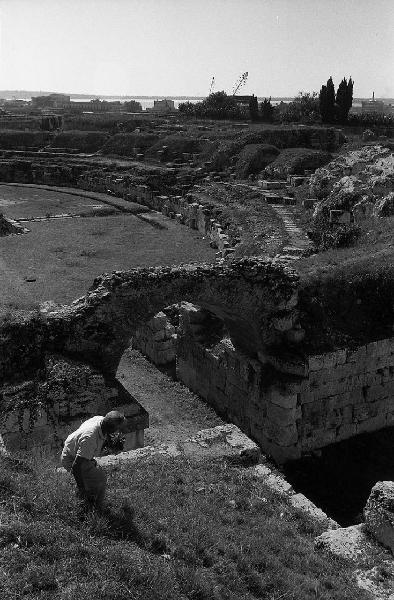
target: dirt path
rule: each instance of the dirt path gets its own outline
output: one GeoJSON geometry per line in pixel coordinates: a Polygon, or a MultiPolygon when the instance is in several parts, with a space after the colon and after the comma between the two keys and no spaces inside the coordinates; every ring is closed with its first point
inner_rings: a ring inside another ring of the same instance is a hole
{"type": "Polygon", "coordinates": [[[183,385],[174,381],[161,372],[138,352],[134,350],[126,350],[119,365],[117,376],[128,391],[149,413],[150,427],[145,433],[145,445],[154,445],[175,443],[182,441],[203,429],[225,424],[211,408],[183,385]]]}

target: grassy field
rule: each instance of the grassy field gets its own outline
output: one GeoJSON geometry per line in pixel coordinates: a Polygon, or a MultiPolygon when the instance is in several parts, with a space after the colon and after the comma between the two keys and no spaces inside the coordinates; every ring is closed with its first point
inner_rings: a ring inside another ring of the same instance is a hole
{"type": "Polygon", "coordinates": [[[0,188],[0,211],[6,216],[15,219],[26,219],[66,213],[78,214],[85,213],[94,208],[107,206],[98,201],[82,196],[75,196],[70,194],[42,189],[17,186],[6,186],[2,185],[0,188]]]}
{"type": "MultiPolygon", "coordinates": [[[[69,219],[58,219],[25,223],[29,231],[26,235],[0,237],[0,278],[1,284],[0,315],[10,310],[34,308],[41,302],[51,300],[61,303],[67,303],[86,292],[95,277],[101,273],[137,267],[176,264],[181,262],[204,261],[212,262],[215,258],[215,251],[210,248],[207,240],[202,240],[201,235],[161,215],[156,216],[156,227],[133,215],[119,213],[115,215],[69,219]]],[[[8,188],[9,192],[2,186],[0,191],[3,202],[12,202],[2,208],[8,217],[36,216],[93,209],[97,202],[85,198],[30,188],[8,188]]]]}
{"type": "Polygon", "coordinates": [[[0,534],[0,593],[3,600],[25,599],[82,600],[225,600],[364,600],[364,593],[353,585],[351,567],[345,562],[314,552],[313,539],[321,531],[304,515],[296,511],[243,469],[217,459],[206,463],[179,458],[171,460],[160,458],[113,467],[109,474],[108,506],[104,513],[83,513],[74,495],[74,484],[68,475],[55,472],[53,462],[47,457],[34,457],[20,464],[4,458],[0,462],[1,515],[0,534]]]}

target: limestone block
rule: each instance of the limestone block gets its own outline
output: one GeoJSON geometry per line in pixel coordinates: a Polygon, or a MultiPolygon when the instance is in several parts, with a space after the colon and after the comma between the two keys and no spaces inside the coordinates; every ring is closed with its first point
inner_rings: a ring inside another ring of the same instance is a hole
{"type": "Polygon", "coordinates": [[[315,548],[327,552],[336,557],[343,559],[350,560],[356,563],[359,568],[362,565],[376,564],[381,557],[382,551],[369,535],[365,525],[361,524],[344,528],[332,529],[325,532],[316,538],[315,543],[315,548]]]}
{"type": "Polygon", "coordinates": [[[368,356],[375,357],[382,357],[392,353],[394,348],[394,338],[388,338],[381,340],[372,342],[367,344],[366,348],[368,356]]]}
{"type": "Polygon", "coordinates": [[[349,404],[350,405],[345,406],[342,408],[342,412],[343,420],[342,419],[343,424],[349,424],[353,423],[353,405],[349,404]]]}
{"type": "Polygon", "coordinates": [[[295,423],[297,418],[300,418],[300,406],[298,410],[296,407],[290,408],[286,408],[279,406],[275,404],[267,403],[267,417],[273,422],[279,425],[284,426],[290,425],[295,423]]]}
{"type": "Polygon", "coordinates": [[[366,358],[367,354],[367,346],[362,346],[352,350],[348,349],[347,351],[346,358],[346,362],[358,362],[366,358]]]}
{"type": "Polygon", "coordinates": [[[352,437],[356,435],[357,433],[357,424],[353,423],[344,423],[337,428],[336,436],[337,440],[338,441],[352,437]]]}
{"type": "Polygon", "coordinates": [[[286,409],[293,409],[297,406],[298,396],[297,394],[292,393],[287,394],[286,391],[278,388],[271,388],[266,396],[268,402],[283,408],[286,409]]]}
{"type": "Polygon", "coordinates": [[[261,455],[261,451],[258,445],[254,442],[239,429],[234,427],[230,432],[226,433],[226,441],[232,448],[236,448],[239,452],[241,457],[255,463],[260,459],[261,455]]]}
{"type": "Polygon", "coordinates": [[[383,428],[387,426],[387,418],[386,414],[382,414],[365,420],[360,423],[357,423],[357,434],[369,432],[376,431],[383,428]]]}
{"type": "Polygon", "coordinates": [[[257,465],[253,471],[253,475],[262,480],[263,483],[272,490],[282,495],[286,495],[294,493],[294,491],[292,487],[281,474],[275,473],[269,468],[264,465],[257,465]]]}
{"type": "Polygon", "coordinates": [[[309,356],[309,371],[317,371],[323,369],[331,369],[346,362],[346,349],[341,349],[336,351],[319,355],[309,356]]]}
{"type": "Polygon", "coordinates": [[[373,402],[380,399],[386,398],[390,398],[394,396],[394,381],[390,381],[385,384],[374,386],[367,387],[365,393],[365,397],[368,402],[373,402]]]}
{"type": "Polygon", "coordinates": [[[300,359],[296,357],[288,357],[268,356],[267,358],[270,364],[277,370],[284,373],[296,375],[303,377],[307,376],[308,368],[306,363],[300,359]]]}
{"type": "Polygon", "coordinates": [[[125,440],[123,446],[123,451],[127,451],[136,449],[144,447],[144,429],[140,429],[142,430],[135,431],[128,433],[124,436],[125,440]]]}
{"type": "Polygon", "coordinates": [[[336,429],[334,428],[329,430],[323,429],[315,429],[311,435],[301,440],[302,448],[305,451],[307,451],[323,447],[331,444],[336,441],[336,429]]]}
{"type": "Polygon", "coordinates": [[[282,495],[292,494],[294,491],[291,485],[281,476],[273,473],[267,476],[264,480],[265,485],[266,485],[271,489],[276,492],[282,495]]]}
{"type": "Polygon", "coordinates": [[[382,374],[378,372],[374,372],[370,373],[368,372],[363,375],[364,376],[357,377],[357,376],[353,378],[353,383],[360,381],[362,386],[378,386],[382,384],[382,374]]]}
{"type": "Polygon", "coordinates": [[[290,504],[295,508],[303,512],[305,512],[315,521],[321,524],[326,525],[331,529],[336,529],[340,526],[334,521],[328,517],[326,513],[325,513],[306,497],[302,493],[298,493],[291,496],[290,500],[290,504]]]}
{"type": "Polygon", "coordinates": [[[364,403],[365,399],[363,393],[362,388],[357,388],[357,389],[340,394],[336,394],[332,396],[322,398],[322,400],[325,404],[327,411],[332,411],[336,409],[343,409],[348,406],[352,405],[352,406],[364,403]]]}
{"type": "Polygon", "coordinates": [[[332,429],[333,427],[337,427],[343,423],[343,414],[341,409],[337,408],[327,413],[325,419],[325,425],[328,429],[332,429]]]}
{"type": "Polygon", "coordinates": [[[375,417],[377,413],[375,409],[371,403],[364,403],[354,407],[353,412],[353,418],[355,422],[359,423],[371,417],[375,417]]]}
{"type": "Polygon", "coordinates": [[[277,445],[287,447],[296,444],[298,441],[298,434],[297,427],[293,424],[286,426],[282,426],[267,419],[263,424],[263,432],[269,440],[274,441],[277,445]]]}
{"type": "Polygon", "coordinates": [[[299,445],[295,444],[285,447],[279,445],[266,437],[260,429],[260,433],[258,436],[254,436],[265,453],[273,458],[277,464],[283,464],[291,460],[298,460],[301,456],[301,449],[299,445]]]}
{"type": "Polygon", "coordinates": [[[371,492],[364,510],[365,524],[368,531],[382,544],[394,553],[394,481],[383,481],[375,484],[371,492]]]}
{"type": "Polygon", "coordinates": [[[253,474],[259,478],[265,478],[271,474],[272,473],[272,469],[267,466],[263,464],[257,464],[253,470],[253,474]]]}
{"type": "Polygon", "coordinates": [[[307,389],[303,389],[300,393],[299,396],[299,402],[301,406],[309,404],[311,404],[317,401],[319,397],[319,390],[315,388],[311,388],[307,389]]]}

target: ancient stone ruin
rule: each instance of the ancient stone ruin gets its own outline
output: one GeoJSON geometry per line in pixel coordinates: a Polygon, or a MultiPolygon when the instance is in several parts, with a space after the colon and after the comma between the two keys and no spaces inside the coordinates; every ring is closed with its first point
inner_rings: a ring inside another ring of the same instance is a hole
{"type": "MultiPolygon", "coordinates": [[[[48,362],[48,354],[56,354],[63,361],[68,356],[93,366],[112,381],[124,350],[132,343],[141,349],[157,364],[176,362],[176,377],[216,409],[227,420],[234,422],[278,462],[299,458],[303,454],[364,432],[383,428],[393,423],[392,392],[394,384],[394,339],[390,337],[368,341],[353,348],[344,347],[322,352],[308,340],[308,318],[303,298],[299,296],[299,277],[293,269],[271,260],[243,259],[225,264],[143,269],[119,272],[97,278],[89,292],[69,306],[21,321],[8,322],[3,326],[0,351],[1,374],[4,381],[11,381],[16,371],[29,382],[15,389],[18,399],[28,384],[39,399],[49,389],[50,405],[57,398],[53,394],[53,362],[48,362]]],[[[76,398],[74,409],[63,407],[63,391],[59,397],[58,418],[68,411],[75,412],[80,392],[76,389],[70,394],[76,398]]],[[[100,392],[107,407],[125,403],[112,398],[106,387],[100,392]]],[[[15,392],[6,390],[7,398],[15,392]]]]}

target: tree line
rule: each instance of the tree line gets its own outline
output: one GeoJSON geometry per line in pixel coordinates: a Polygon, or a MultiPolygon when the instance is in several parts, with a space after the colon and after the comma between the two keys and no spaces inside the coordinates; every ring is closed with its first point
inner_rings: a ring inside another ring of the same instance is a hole
{"type": "Polygon", "coordinates": [[[336,92],[331,76],[326,84],[322,85],[319,95],[315,92],[311,93],[300,92],[294,100],[287,104],[283,102],[276,106],[272,104],[271,98],[266,98],[260,103],[255,95],[250,97],[248,111],[239,105],[235,97],[228,95],[222,90],[211,94],[201,102],[194,103],[188,102],[179,104],[179,111],[187,116],[200,118],[229,119],[249,118],[253,121],[272,122],[300,122],[309,123],[322,121],[324,123],[346,123],[353,100],[353,90],[354,82],[350,76],[349,80],[343,77],[336,92]]]}

